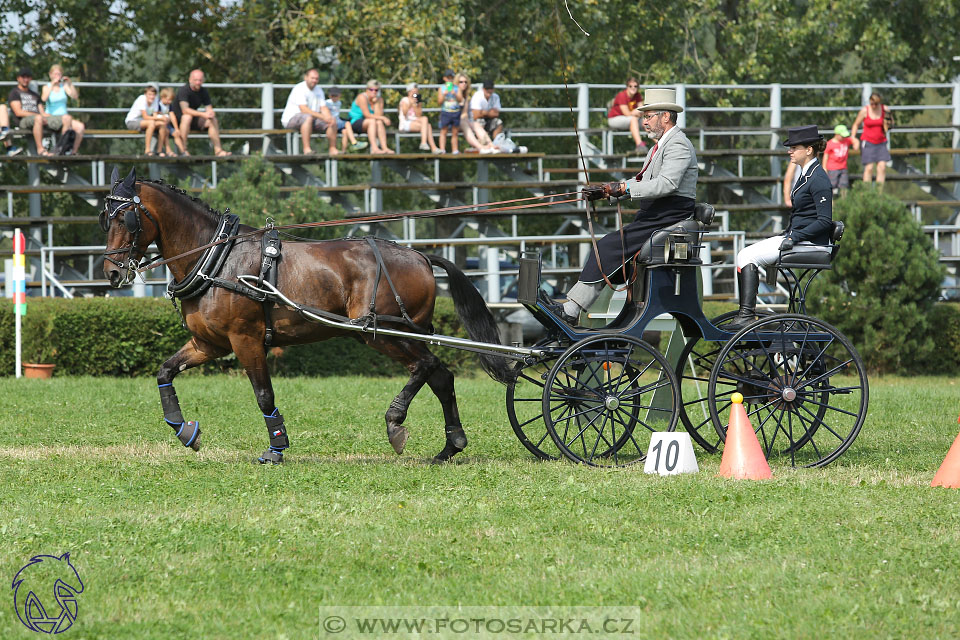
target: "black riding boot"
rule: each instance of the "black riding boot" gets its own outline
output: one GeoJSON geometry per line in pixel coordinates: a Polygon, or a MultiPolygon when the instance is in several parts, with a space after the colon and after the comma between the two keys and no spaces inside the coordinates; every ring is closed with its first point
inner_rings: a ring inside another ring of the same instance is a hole
{"type": "Polygon", "coordinates": [[[739,312],[732,321],[721,327],[728,331],[737,331],[756,320],[755,310],[759,284],[759,274],[757,266],[751,263],[742,268],[738,273],[740,304],[739,312]]]}

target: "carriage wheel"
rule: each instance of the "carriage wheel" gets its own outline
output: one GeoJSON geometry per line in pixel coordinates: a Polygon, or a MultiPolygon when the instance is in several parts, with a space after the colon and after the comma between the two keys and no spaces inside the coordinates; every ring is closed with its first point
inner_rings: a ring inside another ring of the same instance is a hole
{"type": "Polygon", "coordinates": [[[730,411],[730,395],[735,391],[743,394],[745,408],[768,460],[793,466],[818,467],[831,463],[850,446],[859,433],[866,415],[869,391],[862,359],[846,337],[826,322],[805,315],[787,314],[762,319],[746,327],[727,343],[717,356],[708,384],[709,407],[716,430],[724,437],[730,411]]]}
{"type": "Polygon", "coordinates": [[[675,430],[678,417],[679,387],[674,372],[664,357],[649,344],[631,336],[600,336],[589,337],[571,346],[559,359],[546,378],[542,402],[542,411],[546,427],[558,448],[570,460],[600,467],[620,467],[644,461],[652,432],[675,430]]]}
{"type": "MultiPolygon", "coordinates": [[[[715,430],[709,407],[707,390],[710,374],[724,343],[705,341],[698,337],[694,337],[686,343],[677,364],[676,375],[679,381],[682,400],[679,410],[679,417],[684,428],[698,445],[710,454],[720,450],[723,443],[723,436],[715,430]]],[[[738,315],[736,310],[719,315],[710,321],[714,326],[721,327],[738,315]]],[[[772,315],[770,310],[757,310],[761,317],[772,315]]]]}
{"type": "MultiPolygon", "coordinates": [[[[557,460],[561,454],[550,436],[543,419],[542,402],[546,378],[558,357],[554,352],[532,364],[519,362],[514,366],[515,379],[507,384],[506,399],[507,415],[514,432],[525,448],[538,458],[544,460],[557,460]]],[[[536,346],[556,346],[555,341],[545,345],[536,346]]]]}

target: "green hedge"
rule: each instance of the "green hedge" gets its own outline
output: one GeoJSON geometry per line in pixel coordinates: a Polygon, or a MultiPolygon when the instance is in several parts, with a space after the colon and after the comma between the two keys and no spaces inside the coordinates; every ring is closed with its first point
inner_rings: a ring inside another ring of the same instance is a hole
{"type": "MultiPolygon", "coordinates": [[[[55,375],[135,376],[154,376],[162,363],[176,352],[190,337],[168,300],[150,298],[111,297],[74,300],[28,298],[28,313],[23,319],[23,362],[51,362],[56,364],[55,375]]],[[[405,375],[405,370],[398,364],[353,338],[345,337],[309,344],[270,350],[268,361],[274,373],[280,375],[405,375]]],[[[15,336],[12,304],[0,306],[0,375],[12,375],[15,361],[15,336]]],[[[450,298],[438,298],[433,324],[438,333],[465,337],[450,298]]],[[[431,348],[455,372],[462,374],[480,369],[468,352],[431,348]]],[[[235,357],[231,354],[203,368],[207,372],[240,369],[235,357]]]]}

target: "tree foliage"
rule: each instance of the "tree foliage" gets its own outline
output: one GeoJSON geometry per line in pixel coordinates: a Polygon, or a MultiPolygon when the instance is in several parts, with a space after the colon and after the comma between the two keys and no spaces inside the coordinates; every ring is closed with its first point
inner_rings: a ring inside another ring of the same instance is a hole
{"type": "Polygon", "coordinates": [[[938,346],[932,333],[929,318],[945,274],[936,249],[901,201],[877,192],[871,185],[856,185],[847,197],[834,203],[834,216],[846,224],[845,234],[831,272],[814,285],[810,302],[810,312],[835,324],[857,347],[869,369],[880,372],[904,371],[920,367],[938,346]]]}
{"type": "MultiPolygon", "coordinates": [[[[217,188],[203,191],[200,198],[213,208],[220,210],[230,208],[231,212],[239,216],[242,223],[258,228],[265,225],[268,217],[277,225],[297,224],[325,220],[342,219],[345,213],[340,207],[324,202],[316,190],[307,187],[293,191],[285,195],[281,191],[282,174],[257,154],[244,160],[237,171],[220,181],[217,188]]],[[[291,232],[299,236],[317,239],[340,237],[344,235],[344,227],[333,226],[299,230],[291,232]]]]}

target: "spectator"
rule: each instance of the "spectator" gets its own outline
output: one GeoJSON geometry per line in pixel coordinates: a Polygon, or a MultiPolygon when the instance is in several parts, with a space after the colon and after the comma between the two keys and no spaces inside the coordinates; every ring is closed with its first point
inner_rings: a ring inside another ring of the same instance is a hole
{"type": "Polygon", "coordinates": [[[75,138],[72,148],[64,152],[68,155],[76,153],[81,143],[85,129],[85,124],[75,119],[68,114],[67,105],[68,98],[77,101],[79,96],[78,90],[73,84],[71,78],[63,76],[63,71],[60,65],[56,64],[51,66],[48,74],[50,82],[44,86],[41,92],[41,99],[44,103],[46,112],[50,116],[56,116],[62,118],[62,126],[61,135],[70,130],[74,130],[75,138]]]}
{"type": "Polygon", "coordinates": [[[284,128],[299,130],[301,134],[303,154],[312,154],[311,141],[312,132],[325,132],[329,145],[329,155],[339,154],[336,141],[337,131],[336,123],[327,106],[323,90],[318,86],[319,74],[318,69],[309,69],[303,76],[304,80],[293,87],[289,95],[280,119],[284,128]]]}
{"type": "MultiPolygon", "coordinates": [[[[465,110],[466,124],[463,128],[464,139],[475,149],[479,152],[485,154],[501,152],[492,142],[485,130],[481,127],[476,127],[472,116],[472,112],[469,108],[465,110]]],[[[457,87],[463,96],[469,95],[470,87],[470,81],[469,77],[462,73],[456,75],[457,87]]]]}
{"type": "Polygon", "coordinates": [[[491,80],[485,80],[480,88],[471,99],[469,107],[472,112],[473,120],[488,134],[490,138],[495,140],[503,129],[503,121],[499,118],[501,106],[500,97],[494,92],[495,86],[491,80]]]}
{"type": "Polygon", "coordinates": [[[384,114],[382,98],[379,94],[381,84],[376,80],[368,80],[365,91],[357,96],[351,106],[349,114],[352,127],[354,132],[364,131],[368,136],[371,153],[376,154],[393,154],[394,150],[387,148],[386,137],[386,127],[391,126],[391,121],[384,114]]]}
{"type": "Polygon", "coordinates": [[[417,132],[421,133],[420,151],[430,151],[436,154],[441,152],[434,141],[432,135],[432,128],[427,117],[422,112],[422,97],[417,83],[411,82],[406,87],[407,95],[400,100],[398,111],[398,127],[401,132],[417,132]]]}
{"type": "MultiPolygon", "coordinates": [[[[834,136],[827,142],[823,156],[822,163],[828,175],[834,194],[839,191],[840,198],[844,196],[849,187],[849,179],[847,163],[849,147],[858,148],[857,140],[851,136],[846,126],[838,123],[834,130],[834,136]]],[[[790,166],[796,166],[792,162],[790,166]]]]}
{"type": "Polygon", "coordinates": [[[9,112],[6,104],[0,104],[0,139],[6,149],[6,155],[11,156],[15,156],[22,152],[22,147],[17,146],[13,146],[12,141],[8,138],[11,134],[9,112]]]}
{"type": "Polygon", "coordinates": [[[886,134],[892,122],[879,94],[875,93],[870,95],[869,104],[860,109],[850,130],[855,138],[861,122],[864,130],[860,139],[861,161],[863,168],[863,181],[867,183],[871,182],[874,167],[876,167],[876,181],[881,191],[885,182],[885,175],[886,163],[891,160],[886,134]]]}
{"type": "Polygon", "coordinates": [[[233,154],[221,147],[219,123],[208,92],[203,86],[205,79],[204,71],[195,68],[189,73],[188,83],[182,86],[177,92],[177,98],[173,106],[174,113],[180,123],[179,130],[184,149],[183,155],[191,155],[186,150],[190,130],[206,131],[213,146],[215,155],[219,157],[229,156],[233,154]]]}
{"type": "Polygon", "coordinates": [[[635,110],[642,101],[642,95],[638,90],[639,86],[637,78],[631,77],[626,81],[626,89],[618,93],[614,98],[608,113],[608,126],[612,129],[622,131],[629,131],[635,143],[634,153],[639,154],[645,150],[646,146],[640,135],[640,114],[635,110]]]}
{"type": "Polygon", "coordinates": [[[128,130],[135,131],[145,131],[145,155],[150,156],[156,155],[152,149],[153,135],[157,132],[157,144],[161,156],[167,155],[163,150],[165,146],[169,145],[168,138],[169,132],[166,125],[169,119],[160,113],[157,87],[149,84],[145,89],[143,94],[137,97],[127,114],[125,118],[125,123],[128,130]]]}
{"type": "Polygon", "coordinates": [[[438,89],[437,99],[441,109],[439,124],[440,128],[439,139],[439,153],[445,153],[447,130],[451,131],[451,149],[453,154],[459,154],[458,137],[460,127],[461,115],[465,101],[465,96],[453,82],[455,72],[448,68],[443,73],[443,82],[438,89]]]}
{"type": "Polygon", "coordinates": [[[330,97],[324,102],[334,120],[338,131],[342,131],[342,151],[358,151],[367,148],[368,143],[364,141],[357,141],[350,122],[341,117],[342,102],[341,99],[341,90],[335,86],[329,89],[328,93],[330,97]]]}
{"type": "Polygon", "coordinates": [[[181,155],[188,155],[183,141],[181,137],[180,127],[176,115],[171,108],[175,97],[176,93],[171,87],[166,87],[159,92],[158,113],[162,116],[166,116],[166,129],[169,135],[167,139],[164,152],[160,152],[160,156],[176,157],[176,155],[170,145],[170,138],[174,141],[181,155]]]}
{"type": "Polygon", "coordinates": [[[40,95],[29,88],[32,77],[32,71],[24,66],[17,74],[17,86],[10,91],[8,98],[8,102],[14,116],[18,121],[19,128],[23,130],[32,130],[37,152],[40,156],[49,156],[54,155],[43,147],[43,132],[44,126],[53,129],[61,129],[63,125],[62,116],[49,116],[45,111],[40,95]]]}

